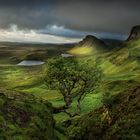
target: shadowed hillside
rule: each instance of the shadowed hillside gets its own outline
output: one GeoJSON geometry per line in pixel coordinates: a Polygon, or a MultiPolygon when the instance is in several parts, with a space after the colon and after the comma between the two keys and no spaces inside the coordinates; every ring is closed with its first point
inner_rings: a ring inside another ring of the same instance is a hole
{"type": "Polygon", "coordinates": [[[57,139],[56,132],[54,128],[55,124],[52,114],[52,109],[51,104],[47,102],[43,102],[42,100],[37,100],[34,96],[23,93],[18,93],[14,91],[0,90],[0,139],[3,140],[19,140],[17,139],[24,140],[53,140],[57,139]]]}
{"type": "Polygon", "coordinates": [[[118,140],[122,140],[126,139],[133,140],[137,140],[140,138],[139,133],[140,135],[139,121],[140,123],[140,111],[139,113],[140,105],[140,87],[135,86],[133,88],[118,94],[105,100],[104,102],[104,106],[83,116],[79,119],[75,120],[71,122],[72,124],[68,129],[69,134],[71,138],[71,139],[80,140],[113,140],[111,139],[118,140]]]}
{"type": "Polygon", "coordinates": [[[138,26],[134,26],[131,31],[130,35],[127,40],[127,41],[140,39],[140,25],[136,25],[138,26]]]}

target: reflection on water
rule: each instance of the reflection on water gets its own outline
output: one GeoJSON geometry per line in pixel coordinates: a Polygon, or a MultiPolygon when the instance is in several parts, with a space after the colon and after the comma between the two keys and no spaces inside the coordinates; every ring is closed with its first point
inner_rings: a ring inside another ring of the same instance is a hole
{"type": "Polygon", "coordinates": [[[43,65],[45,63],[43,61],[33,60],[24,60],[18,64],[16,65],[21,66],[30,66],[43,65]]]}

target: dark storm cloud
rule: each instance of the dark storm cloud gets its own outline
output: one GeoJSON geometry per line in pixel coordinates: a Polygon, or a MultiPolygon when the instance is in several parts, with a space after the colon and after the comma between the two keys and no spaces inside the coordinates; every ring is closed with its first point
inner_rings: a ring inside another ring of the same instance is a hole
{"type": "MultiPolygon", "coordinates": [[[[140,0],[21,0],[23,1],[17,0],[0,0],[0,28],[8,28],[12,24],[17,24],[19,28],[36,29],[44,29],[49,26],[53,25],[62,26],[70,30],[80,31],[89,32],[107,32],[119,34],[125,34],[129,33],[131,27],[135,25],[140,24],[140,0]]],[[[55,31],[52,32],[55,34],[55,31]]]]}
{"type": "Polygon", "coordinates": [[[3,6],[20,6],[27,5],[25,6],[34,5],[42,5],[42,4],[54,1],[55,0],[0,0],[0,5],[3,6]]]}
{"type": "Polygon", "coordinates": [[[91,1],[81,1],[79,4],[79,1],[75,1],[74,3],[70,2],[62,2],[57,8],[57,15],[59,18],[60,22],[66,22],[66,25],[68,25],[68,27],[74,28],[79,30],[84,29],[82,30],[95,31],[99,31],[103,32],[103,31],[107,32],[122,33],[128,33],[131,27],[137,24],[140,24],[140,1],[136,0],[96,0],[91,1]]]}
{"type": "Polygon", "coordinates": [[[21,28],[35,29],[44,27],[46,24],[50,24],[51,22],[51,17],[52,19],[51,13],[51,9],[53,5],[53,0],[40,0],[42,1],[36,0],[22,0],[24,1],[16,0],[0,0],[0,27],[3,28],[7,28],[12,24],[16,24],[21,28]]]}

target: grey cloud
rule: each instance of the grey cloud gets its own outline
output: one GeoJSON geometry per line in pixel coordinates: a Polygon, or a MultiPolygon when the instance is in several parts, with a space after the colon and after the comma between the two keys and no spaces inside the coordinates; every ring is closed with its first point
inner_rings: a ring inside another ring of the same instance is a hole
{"type": "Polygon", "coordinates": [[[133,0],[112,0],[104,1],[98,0],[100,1],[90,1],[88,4],[86,1],[82,1],[79,5],[79,1],[75,2],[76,3],[67,2],[61,3],[57,8],[57,15],[59,18],[60,22],[66,22],[66,25],[69,27],[81,30],[81,29],[91,31],[101,31],[119,33],[128,33],[131,27],[137,24],[140,24],[140,20],[139,16],[140,12],[140,1],[133,0]]]}
{"type": "Polygon", "coordinates": [[[5,7],[9,6],[7,7],[12,6],[33,6],[38,5],[36,6],[41,5],[42,5],[50,3],[51,3],[55,0],[0,0],[0,6],[7,6],[5,7]]]}
{"type": "MultiPolygon", "coordinates": [[[[140,1],[136,0],[68,0],[21,0],[23,1],[15,0],[0,0],[0,28],[8,28],[12,24],[17,24],[19,28],[36,29],[43,29],[47,26],[52,25],[64,26],[66,29],[73,30],[81,32],[81,31],[86,32],[108,32],[118,34],[128,34],[131,27],[135,25],[140,24],[140,1]]],[[[74,35],[73,31],[71,34],[74,35]]],[[[52,32],[55,34],[55,31],[52,32]]],[[[67,33],[68,35],[68,30],[67,33]]]]}

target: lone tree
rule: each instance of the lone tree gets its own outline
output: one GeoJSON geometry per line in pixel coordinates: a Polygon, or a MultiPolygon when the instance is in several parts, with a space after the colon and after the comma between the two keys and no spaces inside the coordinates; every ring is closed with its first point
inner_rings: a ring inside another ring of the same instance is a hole
{"type": "Polygon", "coordinates": [[[52,89],[56,89],[59,90],[62,95],[64,99],[65,105],[61,107],[57,108],[56,113],[60,112],[64,112],[68,114],[71,118],[72,117],[76,115],[80,115],[81,109],[81,102],[88,93],[95,90],[98,85],[101,78],[101,71],[95,66],[89,66],[88,63],[79,64],[74,58],[67,58],[57,57],[59,58],[55,58],[49,59],[46,65],[45,78],[45,82],[48,87],[52,89]],[[71,105],[74,100],[78,101],[77,102],[77,110],[73,114],[67,111],[68,107],[69,109],[71,105]]]}

